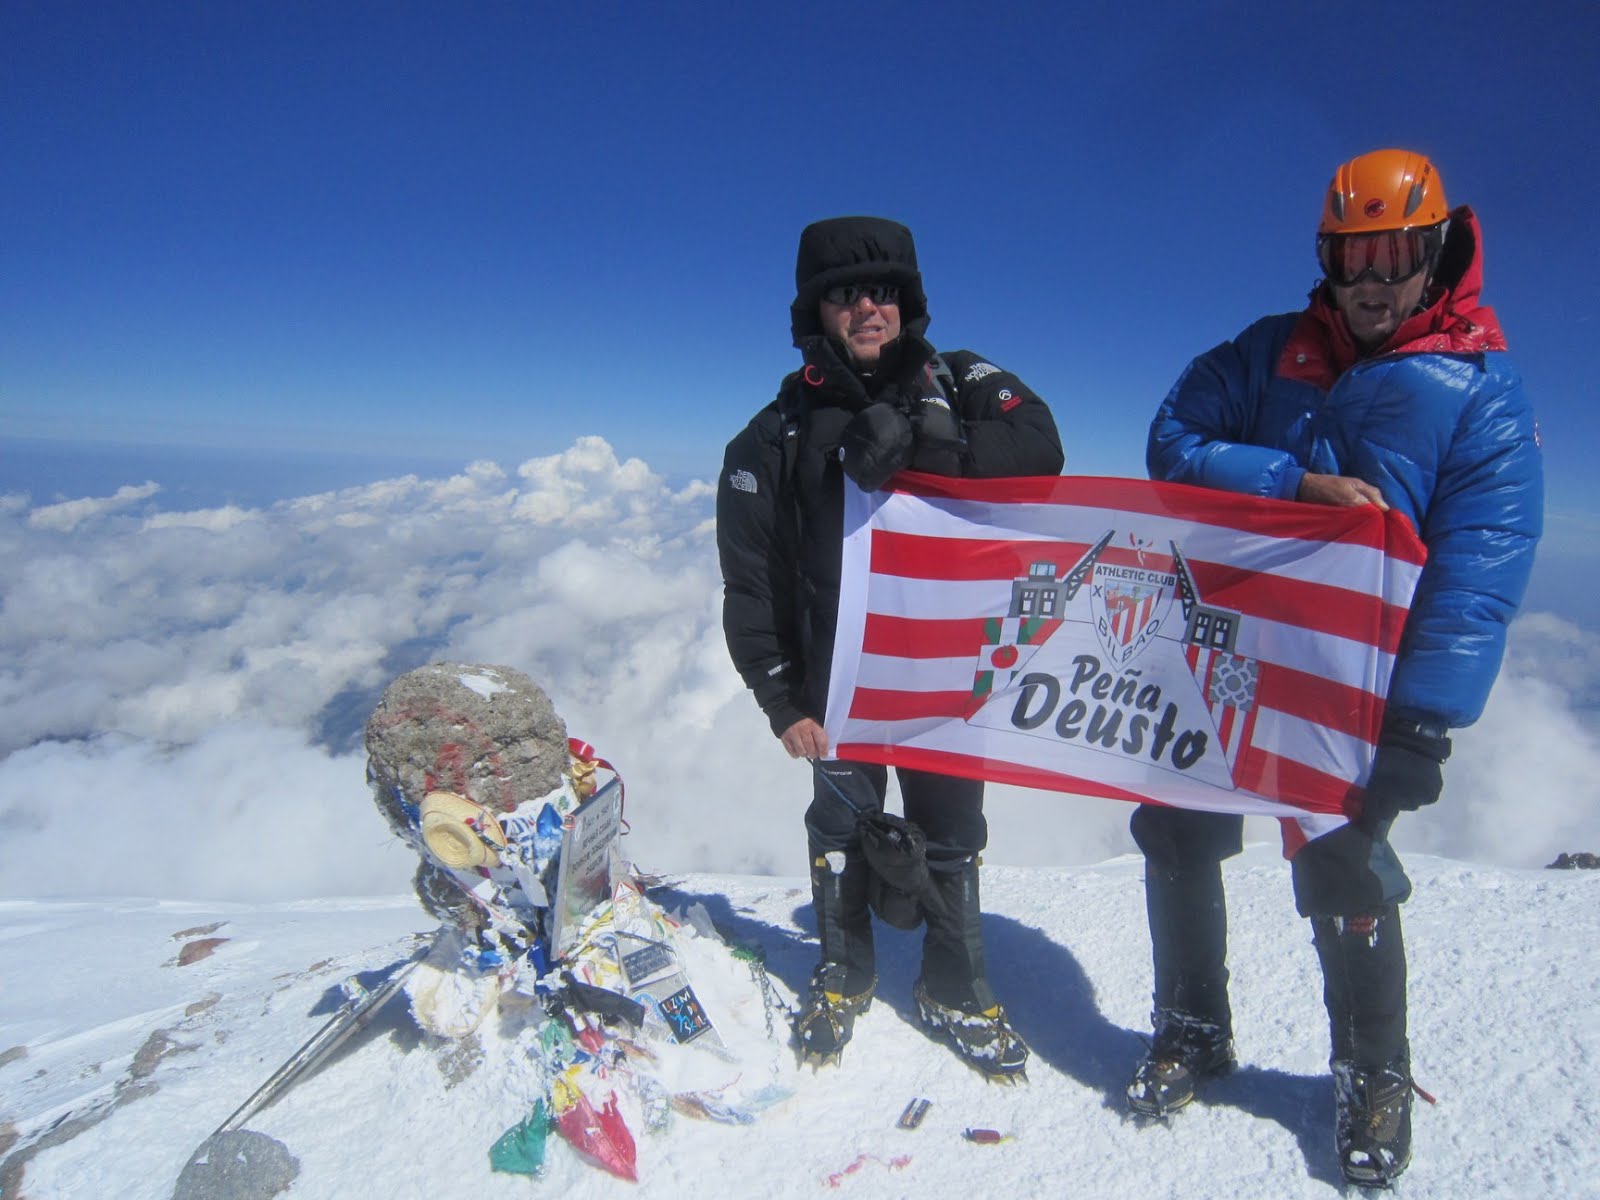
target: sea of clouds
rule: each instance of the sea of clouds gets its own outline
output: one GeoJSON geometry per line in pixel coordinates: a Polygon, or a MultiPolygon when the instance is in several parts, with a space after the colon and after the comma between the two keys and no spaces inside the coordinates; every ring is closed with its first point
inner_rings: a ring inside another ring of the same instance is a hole
{"type": "MultiPolygon", "coordinates": [[[[784,755],[729,664],[722,640],[711,484],[670,485],[639,459],[620,461],[602,438],[585,437],[562,453],[506,469],[483,461],[445,478],[406,476],[254,508],[165,509],[160,481],[131,481],[108,495],[37,504],[27,495],[0,495],[0,892],[0,896],[125,895],[254,899],[404,892],[416,859],[391,837],[367,795],[359,732],[383,688],[398,673],[434,659],[506,664],[527,672],[546,689],[570,728],[618,766],[627,781],[628,856],[651,870],[801,875],[805,864],[801,816],[810,792],[808,768],[784,755]]],[[[1564,850],[1600,850],[1600,634],[1536,610],[1515,622],[1506,664],[1482,722],[1457,736],[1444,802],[1396,827],[1399,847],[1510,866],[1540,866],[1564,850]]],[[[1018,865],[1088,863],[1131,851],[1125,804],[991,787],[989,861],[1018,865]]],[[[1274,837],[1270,823],[1252,821],[1252,836],[1274,837]]]]}

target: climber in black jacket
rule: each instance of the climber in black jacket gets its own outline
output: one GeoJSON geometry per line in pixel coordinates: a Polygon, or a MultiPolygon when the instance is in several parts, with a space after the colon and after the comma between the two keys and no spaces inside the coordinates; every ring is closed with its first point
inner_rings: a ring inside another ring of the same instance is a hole
{"type": "MultiPolygon", "coordinates": [[[[724,630],[732,659],[790,756],[824,761],[830,750],[822,727],[839,594],[844,478],[875,491],[901,468],[967,478],[1058,474],[1064,462],[1049,408],[1016,377],[967,350],[938,355],[923,335],[929,319],[911,233],[899,223],[872,217],[840,217],[811,224],[801,234],[790,323],[805,366],[784,379],[778,395],[729,443],[717,494],[718,543],[724,581],[724,630]]],[[[1010,1027],[985,975],[979,917],[978,856],[987,841],[982,782],[897,768],[906,817],[924,831],[935,902],[924,906],[927,931],[915,999],[922,1024],[991,1078],[1020,1075],[1028,1048],[1010,1027]]],[[[836,1061],[876,986],[866,864],[853,811],[881,811],[887,787],[886,767],[830,759],[819,763],[806,825],[822,958],[795,1025],[798,1048],[811,1062],[836,1061]]]]}

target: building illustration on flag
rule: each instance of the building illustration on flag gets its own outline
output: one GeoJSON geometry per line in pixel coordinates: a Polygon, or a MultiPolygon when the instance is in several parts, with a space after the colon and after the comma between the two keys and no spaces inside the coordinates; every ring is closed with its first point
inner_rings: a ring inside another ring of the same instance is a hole
{"type": "Polygon", "coordinates": [[[1114,536],[1114,531],[1107,533],[1079,559],[1065,575],[1057,579],[1055,562],[1034,563],[1027,574],[1013,581],[1010,606],[1004,618],[988,618],[984,624],[985,643],[978,651],[978,663],[974,674],[972,711],[976,711],[994,691],[998,677],[1003,688],[1013,682],[1039,647],[1060,627],[1064,614],[1094,567],[1094,563],[1114,536]]]}

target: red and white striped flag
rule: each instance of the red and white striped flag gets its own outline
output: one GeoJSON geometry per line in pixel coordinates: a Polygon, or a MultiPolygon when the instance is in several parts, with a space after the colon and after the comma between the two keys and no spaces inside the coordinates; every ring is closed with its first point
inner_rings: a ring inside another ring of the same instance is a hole
{"type": "Polygon", "coordinates": [[[1288,818],[1309,838],[1342,824],[1348,800],[1369,772],[1389,676],[1425,551],[1406,518],[1371,507],[1336,508],[1250,497],[1176,484],[1084,477],[966,480],[903,473],[890,490],[864,494],[847,483],[842,589],[825,731],[836,756],[1073,793],[1288,818]]]}

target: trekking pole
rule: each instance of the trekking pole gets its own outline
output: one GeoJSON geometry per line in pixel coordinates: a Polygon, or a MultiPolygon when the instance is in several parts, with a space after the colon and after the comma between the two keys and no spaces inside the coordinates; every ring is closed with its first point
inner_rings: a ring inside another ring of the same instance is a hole
{"type": "Polygon", "coordinates": [[[299,1079],[322,1062],[355,1033],[366,1026],[378,1012],[400,989],[428,951],[425,947],[390,971],[385,979],[370,989],[362,989],[349,997],[325,1024],[283,1063],[264,1084],[214,1131],[212,1137],[239,1129],[246,1121],[277,1098],[299,1079]]]}
{"type": "Polygon", "coordinates": [[[813,758],[807,760],[812,766],[814,774],[825,783],[835,796],[859,817],[865,815],[865,810],[849,798],[828,775],[822,766],[820,760],[813,758]]]}

